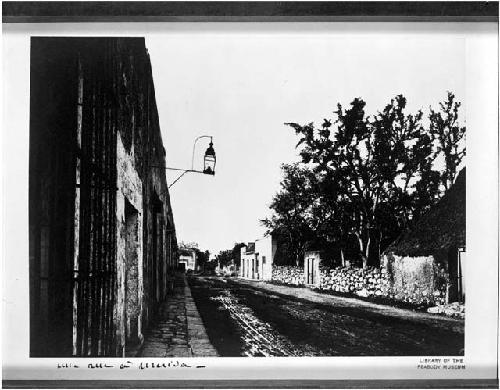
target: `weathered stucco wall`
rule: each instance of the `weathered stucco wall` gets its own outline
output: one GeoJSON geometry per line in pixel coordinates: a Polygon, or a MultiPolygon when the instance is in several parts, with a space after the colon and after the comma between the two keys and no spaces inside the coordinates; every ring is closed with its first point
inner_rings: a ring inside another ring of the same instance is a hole
{"type": "Polygon", "coordinates": [[[273,244],[273,240],[271,236],[269,236],[255,241],[255,251],[257,254],[259,269],[259,278],[263,280],[271,280],[272,276],[272,268],[273,260],[275,252],[275,247],[273,244]]]}
{"type": "Polygon", "coordinates": [[[165,150],[160,129],[150,59],[143,38],[50,38],[43,37],[32,40],[32,84],[30,142],[30,346],[32,356],[122,356],[130,346],[140,343],[144,331],[167,292],[167,278],[176,266],[176,244],[175,228],[165,174],[165,150]]]}
{"type": "Polygon", "coordinates": [[[118,134],[117,141],[117,208],[116,212],[117,226],[117,257],[116,261],[117,273],[117,292],[114,317],[117,336],[124,354],[128,339],[132,343],[143,340],[142,329],[143,277],[143,235],[138,233],[143,230],[143,214],[142,183],[134,166],[133,148],[130,154],[125,149],[120,134],[118,134]]]}
{"type": "Polygon", "coordinates": [[[274,258],[276,253],[277,247],[276,240],[271,236],[267,236],[250,243],[252,246],[250,253],[246,253],[247,246],[240,248],[239,276],[250,279],[267,280],[271,280],[272,278],[274,258]]]}
{"type": "Polygon", "coordinates": [[[141,311],[139,329],[145,329],[156,314],[159,304],[167,296],[167,275],[172,275],[177,263],[175,229],[169,194],[164,170],[166,153],[162,139],[155,97],[155,92],[149,56],[145,48],[143,39],[128,40],[124,39],[116,42],[117,55],[113,58],[119,76],[116,80],[118,110],[116,121],[124,151],[129,157],[128,161],[133,167],[142,185],[142,189],[135,188],[141,194],[140,205],[133,204],[134,208],[140,212],[141,225],[140,234],[143,248],[138,263],[137,273],[141,275],[141,282],[138,294],[140,302],[139,306],[141,311]]]}
{"type": "Polygon", "coordinates": [[[424,256],[418,257],[400,256],[389,254],[383,256],[382,264],[387,271],[387,275],[389,279],[391,288],[390,293],[390,297],[397,300],[407,302],[418,304],[441,304],[446,302],[446,295],[447,275],[444,269],[439,269],[433,256],[424,256]]]}
{"type": "Polygon", "coordinates": [[[253,253],[247,254],[244,252],[244,248],[241,249],[243,249],[241,253],[240,271],[241,275],[239,276],[246,278],[252,278],[256,271],[254,268],[255,266],[255,254],[253,253]]]}

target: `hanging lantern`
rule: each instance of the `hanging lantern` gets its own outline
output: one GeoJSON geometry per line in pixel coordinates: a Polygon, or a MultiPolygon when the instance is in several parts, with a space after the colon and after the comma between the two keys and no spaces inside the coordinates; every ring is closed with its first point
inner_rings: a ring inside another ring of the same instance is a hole
{"type": "Polygon", "coordinates": [[[215,175],[216,155],[213,146],[213,142],[210,142],[209,146],[206,151],[205,153],[204,160],[204,169],[203,173],[208,174],[215,175]]]}

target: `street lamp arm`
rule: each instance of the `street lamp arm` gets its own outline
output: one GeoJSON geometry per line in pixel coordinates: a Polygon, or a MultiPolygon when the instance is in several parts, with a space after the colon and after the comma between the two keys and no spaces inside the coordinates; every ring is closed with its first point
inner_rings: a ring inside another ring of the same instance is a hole
{"type": "Polygon", "coordinates": [[[168,187],[169,190],[178,180],[180,180],[186,173],[190,172],[190,170],[186,170],[180,174],[168,187]]]}
{"type": "Polygon", "coordinates": [[[160,168],[166,170],[178,171],[195,172],[200,173],[204,173],[203,171],[191,169],[177,168],[172,167],[156,166],[152,165],[154,166],[150,166],[150,167],[155,168],[160,168]]]}
{"type": "Polygon", "coordinates": [[[191,169],[187,169],[167,167],[157,166],[151,166],[154,168],[161,168],[165,170],[182,171],[182,172],[168,187],[169,189],[181,178],[187,173],[199,173],[204,174],[205,172],[197,170],[191,169]]]}

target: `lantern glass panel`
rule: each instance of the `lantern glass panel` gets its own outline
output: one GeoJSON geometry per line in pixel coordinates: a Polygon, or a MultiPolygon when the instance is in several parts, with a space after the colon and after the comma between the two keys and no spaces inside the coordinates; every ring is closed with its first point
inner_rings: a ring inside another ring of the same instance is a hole
{"type": "Polygon", "coordinates": [[[209,174],[215,174],[215,169],[216,161],[215,156],[209,155],[205,155],[204,162],[204,173],[209,174]]]}

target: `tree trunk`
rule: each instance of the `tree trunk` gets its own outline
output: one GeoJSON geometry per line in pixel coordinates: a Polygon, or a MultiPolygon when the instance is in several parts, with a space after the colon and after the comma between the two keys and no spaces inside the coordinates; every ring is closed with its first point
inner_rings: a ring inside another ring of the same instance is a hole
{"type": "Polygon", "coordinates": [[[365,252],[363,258],[363,269],[366,269],[368,266],[369,251],[370,247],[371,239],[369,235],[368,238],[365,249],[365,252]]]}
{"type": "Polygon", "coordinates": [[[362,259],[363,269],[366,269],[367,265],[367,258],[365,254],[365,246],[360,234],[356,234],[357,239],[358,237],[359,248],[359,252],[361,256],[362,259]]]}
{"type": "Polygon", "coordinates": [[[343,267],[347,266],[346,265],[344,254],[344,253],[343,249],[340,249],[341,261],[342,268],[343,267]]]}

